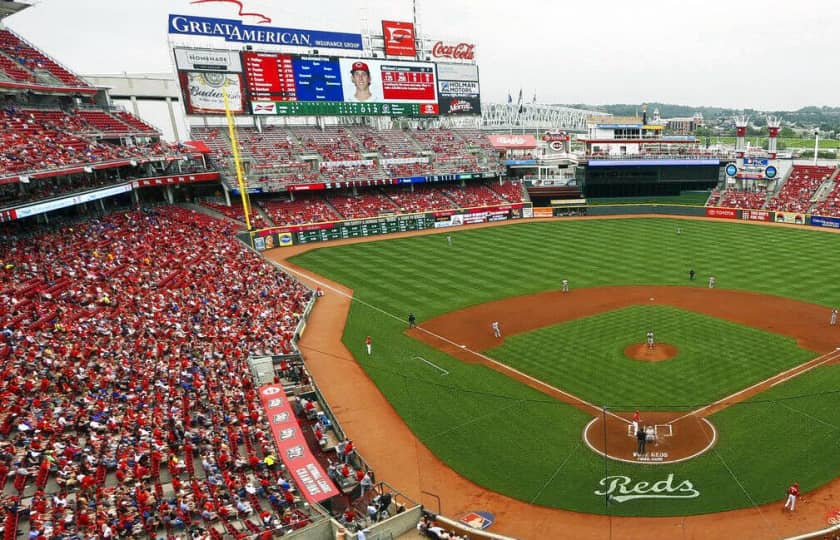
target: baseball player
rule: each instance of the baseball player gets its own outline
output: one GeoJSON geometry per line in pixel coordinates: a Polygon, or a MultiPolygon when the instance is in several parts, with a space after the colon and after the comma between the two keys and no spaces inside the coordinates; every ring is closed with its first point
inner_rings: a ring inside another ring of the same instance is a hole
{"type": "Polygon", "coordinates": [[[831,326],[835,326],[837,325],[838,315],[838,311],[837,309],[833,309],[831,313],[830,320],[830,324],[831,326]]]}
{"type": "Polygon", "coordinates": [[[496,338],[500,338],[501,337],[501,333],[500,326],[498,321],[495,321],[491,323],[491,327],[496,338]]]}
{"type": "Polygon", "coordinates": [[[651,350],[655,348],[654,333],[652,330],[649,330],[646,335],[648,349],[651,350]]]}
{"type": "Polygon", "coordinates": [[[447,240],[448,246],[452,247],[452,239],[451,235],[447,235],[447,240]]]}
{"type": "Polygon", "coordinates": [[[562,292],[569,292],[569,284],[568,279],[563,279],[562,282],[562,292]]]}
{"type": "Polygon", "coordinates": [[[798,483],[794,482],[789,488],[787,492],[788,496],[784,508],[787,509],[789,508],[792,513],[795,509],[796,500],[800,492],[799,489],[798,483]]]}
{"type": "Polygon", "coordinates": [[[368,356],[369,355],[371,355],[372,351],[372,341],[370,336],[368,334],[365,339],[366,348],[368,356]]]}
{"type": "Polygon", "coordinates": [[[409,328],[413,328],[416,327],[416,317],[413,312],[410,312],[408,316],[408,324],[409,328]]]}
{"type": "Polygon", "coordinates": [[[716,288],[715,287],[716,280],[714,276],[710,276],[709,278],[708,285],[710,289],[716,288]]]}

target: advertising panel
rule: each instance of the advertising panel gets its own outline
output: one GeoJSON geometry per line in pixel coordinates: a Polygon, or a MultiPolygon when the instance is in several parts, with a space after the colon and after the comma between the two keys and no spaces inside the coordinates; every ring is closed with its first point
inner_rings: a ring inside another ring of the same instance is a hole
{"type": "Polygon", "coordinates": [[[275,27],[259,25],[247,25],[237,20],[174,14],[169,14],[168,33],[173,34],[223,38],[227,42],[249,43],[317,48],[363,50],[362,38],[360,34],[275,27]]]}
{"type": "Polygon", "coordinates": [[[488,135],[488,139],[489,139],[494,148],[503,149],[533,149],[537,147],[536,136],[527,134],[525,135],[488,135]]]}
{"type": "Polygon", "coordinates": [[[398,116],[433,116],[439,113],[436,72],[434,63],[373,59],[359,59],[322,56],[307,56],[247,51],[242,53],[248,99],[252,114],[303,115],[375,115],[398,116]]]}
{"type": "Polygon", "coordinates": [[[325,472],[309,448],[286,395],[281,385],[273,384],[259,388],[259,394],[281,459],[294,479],[301,494],[310,505],[341,494],[325,472]]]}
{"type": "Polygon", "coordinates": [[[222,88],[226,90],[230,111],[235,114],[242,114],[245,110],[245,105],[243,83],[241,74],[230,73],[180,71],[179,77],[184,97],[184,103],[187,114],[225,114],[225,104],[222,88]]]}
{"type": "Polygon", "coordinates": [[[706,209],[706,216],[711,217],[731,219],[737,219],[737,210],[730,208],[723,208],[711,207],[706,209]]]}
{"type": "Polygon", "coordinates": [[[438,64],[438,88],[440,115],[444,116],[463,115],[481,115],[480,94],[477,66],[466,64],[438,64]]]}
{"type": "Polygon", "coordinates": [[[239,53],[234,51],[203,49],[175,48],[175,57],[178,70],[199,71],[210,71],[233,72],[238,73],[242,72],[242,66],[240,60],[239,53]]]}
{"type": "Polygon", "coordinates": [[[840,218],[831,217],[815,216],[811,216],[810,220],[810,224],[814,226],[824,227],[836,229],[840,229],[840,218]]]}
{"type": "Polygon", "coordinates": [[[779,223],[800,224],[806,224],[806,215],[798,213],[782,212],[776,212],[775,217],[775,222],[779,223]]]}
{"type": "Polygon", "coordinates": [[[767,211],[759,210],[741,210],[741,219],[751,221],[771,221],[772,213],[767,211]]]}
{"type": "Polygon", "coordinates": [[[413,23],[407,22],[389,21],[383,20],[382,24],[385,54],[389,56],[416,57],[415,31],[413,23]]]}

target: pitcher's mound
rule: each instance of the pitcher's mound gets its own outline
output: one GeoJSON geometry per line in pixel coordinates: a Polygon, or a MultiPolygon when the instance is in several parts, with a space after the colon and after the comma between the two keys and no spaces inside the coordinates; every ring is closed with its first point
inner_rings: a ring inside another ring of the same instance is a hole
{"type": "Polygon", "coordinates": [[[634,360],[650,362],[657,362],[670,359],[677,355],[679,351],[675,346],[664,343],[656,343],[654,349],[649,349],[646,343],[639,343],[627,346],[623,352],[626,357],[634,360]]]}

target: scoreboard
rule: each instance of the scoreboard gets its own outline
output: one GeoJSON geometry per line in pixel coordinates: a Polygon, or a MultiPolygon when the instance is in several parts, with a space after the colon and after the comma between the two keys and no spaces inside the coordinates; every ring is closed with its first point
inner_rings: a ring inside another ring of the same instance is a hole
{"type": "Polygon", "coordinates": [[[251,114],[292,116],[331,115],[436,116],[439,112],[436,68],[434,63],[426,62],[344,58],[324,56],[306,56],[269,52],[243,51],[242,56],[246,92],[251,114]],[[369,94],[358,97],[356,84],[352,76],[352,66],[360,64],[367,70],[369,77],[369,94]]]}
{"type": "Polygon", "coordinates": [[[251,99],[258,101],[264,100],[271,101],[296,101],[297,97],[292,55],[242,52],[242,61],[245,70],[248,92],[251,99]]]}
{"type": "Polygon", "coordinates": [[[299,244],[371,236],[399,232],[421,230],[435,227],[435,218],[430,215],[417,214],[380,218],[324,224],[323,228],[308,230],[301,230],[294,233],[295,243],[299,244]]]}

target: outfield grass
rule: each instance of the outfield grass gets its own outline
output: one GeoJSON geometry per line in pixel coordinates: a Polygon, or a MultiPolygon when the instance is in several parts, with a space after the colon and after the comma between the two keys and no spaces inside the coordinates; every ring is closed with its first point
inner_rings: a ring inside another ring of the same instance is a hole
{"type": "Polygon", "coordinates": [[[667,306],[631,306],[625,308],[505,338],[504,345],[485,352],[491,357],[595,404],[628,409],[668,410],[676,406],[694,408],[710,403],[818,356],[815,352],[799,348],[793,339],[667,306]],[[655,329],[657,341],[675,346],[680,350],[676,357],[660,363],[642,362],[626,358],[622,351],[629,344],[644,343],[646,329],[655,329]]]}
{"type": "MultiPolygon", "coordinates": [[[[559,281],[566,276],[574,287],[633,284],[674,284],[703,287],[705,275],[715,274],[720,288],[743,289],[791,297],[827,306],[840,304],[840,281],[834,277],[840,236],[812,230],[659,218],[524,223],[489,229],[461,229],[437,235],[315,249],[292,261],[354,288],[355,296],[343,337],[345,344],[420,440],[453,469],[486,488],[529,502],[580,511],[624,515],[681,515],[720,511],[782,499],[786,486],[795,478],[807,491],[835,477],[840,403],[837,393],[764,403],[762,397],[776,398],[840,387],[840,367],[821,367],[772,389],[751,402],[726,409],[712,417],[721,437],[711,452],[688,462],[664,466],[645,466],[606,461],[587,449],[581,439],[582,430],[591,417],[483,366],[461,362],[404,335],[406,313],[413,311],[420,321],[457,309],[499,298],[559,288],[559,281]],[[639,500],[605,506],[604,497],[595,494],[603,475],[627,475],[635,481],[659,481],[670,473],[693,482],[701,497],[682,500],[639,500]],[[364,335],[374,337],[374,354],[364,355],[364,335]],[[451,372],[446,376],[416,358],[422,357],[451,372]],[[693,285],[686,277],[689,267],[694,267],[701,279],[693,285]],[[454,244],[448,248],[445,235],[450,234],[454,244]]],[[[609,391],[613,382],[608,373],[594,373],[609,391]]]]}

